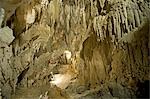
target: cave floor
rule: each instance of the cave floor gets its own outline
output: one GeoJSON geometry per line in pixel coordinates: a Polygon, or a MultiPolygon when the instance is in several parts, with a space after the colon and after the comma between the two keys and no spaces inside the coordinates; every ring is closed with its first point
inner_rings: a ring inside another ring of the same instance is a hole
{"type": "MultiPolygon", "coordinates": [[[[26,88],[20,88],[16,89],[16,90],[15,94],[12,95],[12,99],[40,99],[40,95],[45,95],[45,94],[48,90],[48,96],[49,98],[47,99],[66,99],[67,97],[62,96],[61,93],[61,89],[59,89],[55,87],[52,88],[50,85],[46,85],[38,87],[26,88]]],[[[43,99],[42,97],[41,99],[43,99]]]]}
{"type": "MultiPolygon", "coordinates": [[[[75,93],[69,92],[65,90],[63,90],[55,86],[50,86],[50,84],[48,85],[44,85],[39,87],[25,88],[17,88],[15,94],[12,95],[12,99],[94,99],[90,97],[94,95],[91,94],[97,92],[100,90],[100,87],[95,88],[90,90],[87,90],[81,93],[75,93]],[[46,96],[48,97],[44,97],[46,93],[47,92],[49,93],[46,96]],[[41,94],[43,97],[44,98],[40,98],[41,94]]],[[[98,97],[95,99],[101,99],[100,97],[98,98],[98,97]]],[[[117,99],[116,97],[115,99],[117,99]]]]}

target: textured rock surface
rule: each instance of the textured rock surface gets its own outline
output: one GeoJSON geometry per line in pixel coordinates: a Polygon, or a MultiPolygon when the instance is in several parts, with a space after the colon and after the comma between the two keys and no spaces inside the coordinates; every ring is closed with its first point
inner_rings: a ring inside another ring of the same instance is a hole
{"type": "MultiPolygon", "coordinates": [[[[14,38],[12,29],[11,29],[8,27],[2,27],[4,28],[0,28],[0,84],[1,94],[7,98],[9,99],[11,96],[13,85],[14,82],[13,67],[11,63],[12,63],[10,59],[12,56],[13,55],[12,50],[12,46],[9,46],[9,45],[13,40],[14,38]]],[[[2,14],[5,14],[2,12],[0,12],[0,21],[3,22],[4,19],[2,14]]],[[[0,27],[1,25],[2,23],[0,23],[0,27]]]]}
{"type": "Polygon", "coordinates": [[[1,41],[7,43],[5,44],[10,44],[14,39],[13,33],[12,29],[11,29],[8,27],[3,27],[5,28],[1,28],[0,31],[0,39],[1,41]]]}
{"type": "Polygon", "coordinates": [[[12,68],[10,57],[12,56],[12,52],[11,48],[13,47],[8,47],[8,45],[2,42],[0,42],[0,87],[2,90],[2,95],[6,96],[8,99],[11,95],[11,93],[13,86],[14,81],[13,76],[13,66],[12,68]]]}
{"type": "Polygon", "coordinates": [[[2,8],[0,8],[0,28],[1,28],[3,20],[4,20],[5,10],[2,8]]]}
{"type": "MultiPolygon", "coordinates": [[[[8,45],[2,42],[3,45],[0,49],[2,58],[0,57],[1,60],[8,60],[1,62],[1,66],[2,82],[1,86],[3,86],[9,77],[9,84],[1,91],[9,89],[17,93],[13,97],[14,99],[19,97],[30,98],[36,98],[47,91],[49,92],[48,97],[56,99],[69,99],[73,98],[78,99],[99,99],[113,98],[111,99],[126,98],[147,97],[147,94],[143,94],[140,90],[147,91],[146,87],[148,87],[147,83],[150,79],[149,73],[150,49],[150,45],[149,41],[150,33],[149,27],[150,27],[149,19],[150,15],[150,2],[147,0],[30,0],[28,1],[10,0],[10,2],[2,0],[0,4],[6,11],[6,16],[4,21],[4,25],[8,25],[13,31],[15,38],[9,47],[8,45]],[[67,79],[56,85],[58,79],[55,75],[60,75],[67,79]],[[63,52],[67,50],[73,53],[69,61],[63,52]],[[33,93],[29,97],[28,88],[32,88],[32,91],[38,93],[33,93]],[[42,86],[48,85],[47,89],[42,86]],[[49,90],[50,88],[54,93],[49,90]],[[9,48],[9,51],[5,50],[9,48]],[[11,63],[7,62],[11,60],[11,63]],[[8,69],[3,69],[4,67],[8,69]]],[[[5,97],[7,92],[4,92],[5,97]]]]}

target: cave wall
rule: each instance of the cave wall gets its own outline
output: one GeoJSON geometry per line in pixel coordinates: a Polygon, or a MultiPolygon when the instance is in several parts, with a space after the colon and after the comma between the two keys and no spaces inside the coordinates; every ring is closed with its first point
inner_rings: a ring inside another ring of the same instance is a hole
{"type": "MultiPolygon", "coordinates": [[[[13,77],[10,72],[9,78],[13,79],[12,82],[12,88],[21,86],[22,87],[40,86],[49,83],[50,78],[49,77],[50,73],[57,64],[53,64],[59,60],[59,58],[65,50],[71,51],[73,55],[72,58],[74,61],[74,71],[78,70],[78,79],[76,83],[78,85],[86,85],[92,88],[111,82],[116,82],[131,89],[135,89],[137,82],[141,82],[149,79],[149,55],[150,50],[148,46],[149,46],[149,37],[150,33],[149,28],[150,27],[149,22],[150,2],[145,0],[138,0],[140,1],[132,0],[88,0],[90,1],[84,0],[80,1],[80,0],[39,0],[32,0],[28,1],[23,1],[23,3],[18,3],[19,1],[10,2],[10,4],[19,5],[15,8],[10,6],[11,11],[9,12],[5,7],[6,13],[6,18],[4,19],[3,26],[8,25],[13,31],[15,38],[11,43],[6,45],[10,45],[9,49],[12,49],[11,55],[9,57],[12,67],[10,67],[13,75],[13,77]]],[[[6,75],[9,73],[3,73],[6,75]]]]}
{"type": "Polygon", "coordinates": [[[81,55],[85,63],[85,64],[84,68],[85,72],[82,72],[84,76],[84,80],[87,84],[87,82],[90,84],[100,84],[105,82],[106,81],[115,81],[129,87],[136,86],[136,84],[131,84],[130,86],[130,80],[136,80],[135,82],[138,80],[142,81],[144,80],[148,80],[149,78],[149,71],[148,50],[148,41],[149,25],[146,23],[141,29],[135,32],[135,36],[136,36],[133,41],[129,43],[123,42],[117,44],[117,45],[111,42],[109,38],[105,40],[102,42],[98,42],[93,35],[88,38],[87,39],[83,44],[83,48],[81,52],[81,55]]]}

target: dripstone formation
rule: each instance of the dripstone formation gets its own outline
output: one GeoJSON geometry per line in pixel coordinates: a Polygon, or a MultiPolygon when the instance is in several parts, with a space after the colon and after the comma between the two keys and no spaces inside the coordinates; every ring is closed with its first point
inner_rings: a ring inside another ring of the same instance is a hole
{"type": "Polygon", "coordinates": [[[0,88],[2,92],[0,97],[8,99],[25,98],[38,99],[36,98],[45,99],[104,99],[145,98],[149,98],[149,82],[150,78],[149,74],[150,64],[150,9],[150,0],[21,0],[1,0],[0,3],[0,88]]]}

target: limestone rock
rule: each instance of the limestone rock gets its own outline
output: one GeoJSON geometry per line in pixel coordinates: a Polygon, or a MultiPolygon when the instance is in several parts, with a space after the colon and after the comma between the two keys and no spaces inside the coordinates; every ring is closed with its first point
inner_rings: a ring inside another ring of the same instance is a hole
{"type": "Polygon", "coordinates": [[[26,21],[26,26],[27,24],[26,29],[28,29],[28,25],[33,24],[34,23],[36,18],[36,14],[35,9],[28,9],[30,10],[26,12],[28,13],[24,16],[26,21]]]}
{"type": "MultiPolygon", "coordinates": [[[[15,39],[11,34],[11,30],[7,27],[0,29],[0,39],[2,43],[0,43],[0,55],[1,62],[0,67],[0,85],[3,86],[10,77],[11,86],[13,84],[19,88],[24,88],[28,89],[52,84],[55,86],[51,86],[46,89],[54,87],[57,91],[48,91],[52,94],[48,97],[53,98],[61,94],[61,91],[66,91],[71,97],[84,98],[103,98],[112,98],[116,99],[122,97],[131,98],[138,93],[135,92],[138,89],[137,82],[142,82],[150,79],[149,74],[149,43],[149,14],[150,10],[149,5],[150,4],[148,0],[39,0],[22,0],[24,1],[18,8],[11,10],[15,7],[10,7],[13,17],[8,20],[6,17],[7,23],[8,26],[14,25],[13,28],[15,39]],[[82,88],[77,89],[77,86],[86,86],[82,88]],[[10,43],[13,40],[9,48],[6,43],[10,43]],[[16,79],[19,80],[18,84],[14,83],[16,79]],[[69,51],[69,53],[64,53],[65,49],[69,51]],[[27,72],[23,73],[27,68],[29,68],[27,72]],[[68,88],[67,87],[74,91],[65,90],[68,88]],[[95,89],[100,86],[102,88],[95,89]],[[130,91],[134,89],[134,92],[130,91]],[[67,62],[65,62],[68,57],[67,62]]],[[[16,93],[21,90],[16,89],[16,93]]],[[[39,97],[42,93],[41,93],[36,96],[39,97]]],[[[16,96],[21,97],[18,93],[16,96]]],[[[8,16],[8,11],[5,12],[8,16]]],[[[60,97],[55,99],[61,99],[60,97]]],[[[65,98],[71,99],[70,97],[65,98]]]]}
{"type": "Polygon", "coordinates": [[[1,28],[0,31],[0,39],[1,41],[6,43],[9,44],[14,40],[13,32],[12,29],[11,29],[8,27],[3,27],[5,28],[1,28]]]}
{"type": "Polygon", "coordinates": [[[127,98],[132,97],[130,95],[130,91],[122,86],[116,83],[110,83],[109,87],[111,92],[112,96],[120,98],[127,98]]]}
{"type": "Polygon", "coordinates": [[[2,98],[6,98],[10,99],[11,97],[12,89],[10,85],[6,83],[2,88],[2,94],[4,97],[2,98]]]}
{"type": "Polygon", "coordinates": [[[2,25],[2,22],[4,21],[5,11],[3,8],[0,8],[0,29],[2,25]]]}

